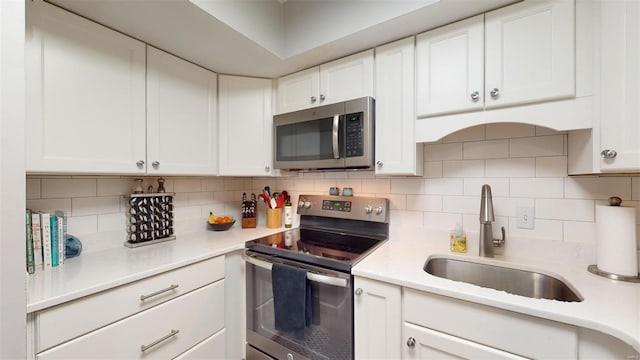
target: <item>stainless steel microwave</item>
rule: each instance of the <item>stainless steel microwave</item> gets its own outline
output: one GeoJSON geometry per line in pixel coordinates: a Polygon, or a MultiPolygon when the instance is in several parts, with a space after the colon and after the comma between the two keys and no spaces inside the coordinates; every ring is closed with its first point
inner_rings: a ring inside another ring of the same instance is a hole
{"type": "Polygon", "coordinates": [[[371,96],[278,115],[273,118],[274,159],[274,168],[291,170],[298,169],[368,169],[373,168],[374,155],[374,115],[375,101],[371,96]]]}

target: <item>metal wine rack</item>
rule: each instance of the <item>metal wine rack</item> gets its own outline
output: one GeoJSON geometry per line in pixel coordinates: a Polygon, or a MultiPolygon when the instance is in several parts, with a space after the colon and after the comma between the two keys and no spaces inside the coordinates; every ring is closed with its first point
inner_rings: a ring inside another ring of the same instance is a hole
{"type": "Polygon", "coordinates": [[[128,247],[136,247],[175,239],[174,232],[173,207],[173,193],[149,193],[145,194],[131,194],[125,196],[127,207],[126,211],[127,215],[127,238],[124,245],[128,247]]]}

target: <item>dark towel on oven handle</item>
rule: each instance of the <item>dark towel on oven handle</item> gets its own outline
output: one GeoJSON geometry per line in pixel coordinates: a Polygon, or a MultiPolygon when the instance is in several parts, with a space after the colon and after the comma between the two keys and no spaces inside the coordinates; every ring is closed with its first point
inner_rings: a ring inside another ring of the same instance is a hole
{"type": "Polygon", "coordinates": [[[273,264],[272,269],[272,283],[275,325],[275,330],[291,333],[298,338],[303,338],[306,327],[311,324],[312,316],[312,302],[311,285],[307,279],[307,271],[302,269],[282,264],[273,264]]]}

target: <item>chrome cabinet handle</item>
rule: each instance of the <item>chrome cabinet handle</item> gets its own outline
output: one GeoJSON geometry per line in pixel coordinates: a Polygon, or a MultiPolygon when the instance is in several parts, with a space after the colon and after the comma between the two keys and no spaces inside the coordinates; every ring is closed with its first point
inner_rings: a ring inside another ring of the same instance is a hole
{"type": "Polygon", "coordinates": [[[479,100],[480,96],[479,92],[477,91],[475,91],[470,94],[470,96],[471,100],[475,102],[479,100]]]}
{"type": "Polygon", "coordinates": [[[406,343],[407,346],[411,348],[415,347],[416,342],[415,338],[411,337],[409,337],[406,343]]]}
{"type": "Polygon", "coordinates": [[[160,164],[159,161],[156,161],[152,162],[152,164],[153,168],[157,169],[158,168],[160,164]]]}
{"type": "Polygon", "coordinates": [[[268,165],[266,166],[265,167],[265,171],[266,173],[270,172],[270,166],[268,165]]]}
{"type": "Polygon", "coordinates": [[[310,100],[312,104],[316,102],[317,100],[318,99],[314,96],[312,96],[311,95],[310,100]]]}
{"type": "Polygon", "coordinates": [[[617,156],[617,152],[615,150],[607,149],[606,149],[601,151],[601,156],[606,159],[612,159],[616,157],[617,156]]]}
{"type": "Polygon", "coordinates": [[[143,167],[145,163],[145,161],[144,160],[140,160],[136,162],[137,167],[139,168],[143,168],[143,167]]]}
{"type": "Polygon", "coordinates": [[[359,288],[358,287],[355,291],[355,295],[359,296],[363,294],[363,289],[359,288]]]}
{"type": "Polygon", "coordinates": [[[320,95],[320,100],[321,102],[325,100],[326,99],[325,95],[321,94],[320,95]]]}
{"type": "Polygon", "coordinates": [[[170,338],[171,338],[179,333],[179,330],[177,330],[171,329],[170,333],[157,340],[156,340],[148,345],[144,345],[144,344],[140,346],[141,352],[144,352],[170,338]]]}
{"type": "Polygon", "coordinates": [[[499,96],[499,89],[497,88],[493,88],[490,92],[490,96],[495,99],[496,98],[499,96]]]}
{"type": "Polygon", "coordinates": [[[160,290],[157,291],[147,295],[144,295],[144,294],[140,296],[140,301],[143,301],[147,299],[161,294],[167,292],[171,291],[178,288],[180,286],[177,284],[173,284],[168,287],[164,289],[160,290]]]}
{"type": "Polygon", "coordinates": [[[384,166],[383,165],[383,162],[381,161],[377,161],[376,164],[380,167],[384,166]]]}

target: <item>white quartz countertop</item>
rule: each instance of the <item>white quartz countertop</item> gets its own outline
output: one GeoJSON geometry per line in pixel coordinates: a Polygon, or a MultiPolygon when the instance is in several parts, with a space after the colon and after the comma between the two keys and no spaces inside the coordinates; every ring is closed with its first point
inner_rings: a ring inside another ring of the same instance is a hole
{"type": "Polygon", "coordinates": [[[122,246],[94,252],[84,253],[77,257],[69,259],[62,266],[46,271],[39,270],[34,274],[27,277],[27,314],[105,290],[193,263],[237,250],[243,249],[246,241],[282,231],[284,228],[272,229],[261,227],[250,229],[243,229],[237,225],[227,231],[212,231],[178,236],[175,240],[134,248],[122,246]]]}
{"type": "Polygon", "coordinates": [[[420,241],[408,236],[407,240],[393,237],[390,240],[356,265],[353,270],[354,275],[399,285],[405,287],[460,299],[592,329],[611,335],[633,346],[636,351],[640,352],[640,284],[618,282],[600,277],[588,272],[585,266],[581,266],[522,259],[511,259],[499,256],[493,259],[483,258],[469,254],[455,254],[450,252],[446,242],[430,242],[421,237],[420,241]],[[535,271],[556,277],[571,284],[584,299],[582,302],[565,302],[543,299],[533,299],[500,291],[436,277],[423,271],[423,266],[429,257],[438,255],[535,271]]]}

